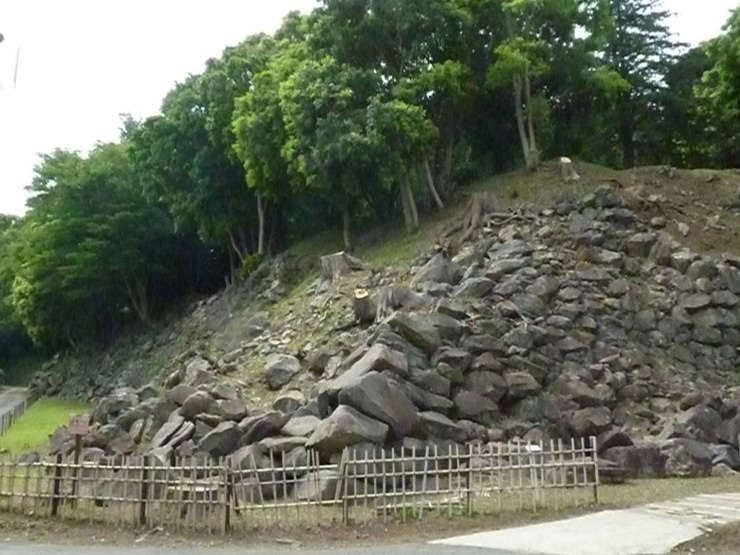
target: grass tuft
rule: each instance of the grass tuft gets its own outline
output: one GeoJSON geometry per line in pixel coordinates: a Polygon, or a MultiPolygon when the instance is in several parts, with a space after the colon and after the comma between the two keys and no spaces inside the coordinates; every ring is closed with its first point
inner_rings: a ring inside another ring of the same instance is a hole
{"type": "Polygon", "coordinates": [[[48,398],[42,398],[32,405],[0,439],[0,452],[6,451],[12,454],[17,454],[29,451],[44,449],[49,437],[60,425],[67,424],[70,414],[87,412],[91,407],[84,403],[48,398]]]}

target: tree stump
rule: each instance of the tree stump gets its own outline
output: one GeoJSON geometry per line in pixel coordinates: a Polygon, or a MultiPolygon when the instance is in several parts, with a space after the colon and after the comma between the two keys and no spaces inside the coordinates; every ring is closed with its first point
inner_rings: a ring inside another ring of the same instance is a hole
{"type": "Polygon", "coordinates": [[[375,321],[380,322],[393,313],[396,309],[403,308],[411,310],[417,310],[425,307],[427,303],[427,299],[423,296],[413,291],[409,287],[403,286],[383,286],[378,295],[375,321]]]}
{"type": "Polygon", "coordinates": [[[340,277],[353,271],[364,270],[366,267],[365,263],[343,251],[321,257],[320,261],[321,265],[321,277],[317,292],[322,292],[327,290],[329,285],[337,281],[340,277]]]}
{"type": "Polygon", "coordinates": [[[353,297],[353,309],[356,320],[361,324],[371,323],[375,320],[376,314],[376,306],[366,289],[355,289],[353,297]]]}
{"type": "Polygon", "coordinates": [[[561,157],[559,162],[560,172],[561,177],[563,181],[567,183],[580,180],[580,176],[575,170],[571,159],[567,157],[561,157]]]}

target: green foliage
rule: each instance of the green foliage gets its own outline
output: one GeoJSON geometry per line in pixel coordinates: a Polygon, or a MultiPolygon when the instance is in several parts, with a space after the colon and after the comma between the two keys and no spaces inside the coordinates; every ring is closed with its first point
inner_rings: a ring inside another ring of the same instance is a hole
{"type": "Polygon", "coordinates": [[[700,48],[684,51],[667,30],[665,9],[650,0],[323,0],[310,15],[289,14],[274,35],[254,34],[205,62],[202,72],[185,76],[163,99],[160,113],[141,122],[125,115],[118,144],[100,144],[86,156],[60,149],[46,154],[36,169],[27,215],[22,218],[0,217],[0,362],[109,339],[129,325],[147,325],[189,293],[212,293],[228,271],[234,279],[250,275],[269,254],[313,233],[343,231],[345,248],[352,248],[352,229],[371,220],[388,228],[399,225],[401,213],[408,230],[415,230],[421,213],[453,194],[453,189],[474,178],[520,165],[521,153],[531,168],[542,158],[566,155],[608,164],[660,163],[715,166],[740,165],[736,145],[740,140],[740,11],[735,9],[721,35],[700,48]]]}

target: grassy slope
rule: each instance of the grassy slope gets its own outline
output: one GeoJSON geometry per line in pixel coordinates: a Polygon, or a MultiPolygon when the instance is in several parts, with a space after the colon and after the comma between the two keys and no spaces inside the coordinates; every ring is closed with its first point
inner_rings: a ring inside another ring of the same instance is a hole
{"type": "Polygon", "coordinates": [[[59,426],[67,423],[71,413],[79,413],[87,411],[90,407],[83,403],[44,398],[33,404],[27,411],[4,435],[0,436],[0,452],[8,451],[13,454],[42,448],[46,443],[50,434],[59,426]]]}

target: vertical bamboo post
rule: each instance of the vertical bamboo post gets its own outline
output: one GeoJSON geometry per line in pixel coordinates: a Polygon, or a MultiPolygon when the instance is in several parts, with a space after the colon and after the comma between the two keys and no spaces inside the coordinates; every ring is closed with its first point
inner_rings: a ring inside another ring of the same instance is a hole
{"type": "Polygon", "coordinates": [[[56,462],[54,468],[54,477],[52,494],[51,505],[51,516],[57,518],[62,477],[62,464],[63,458],[61,453],[56,456],[56,462]]]}

